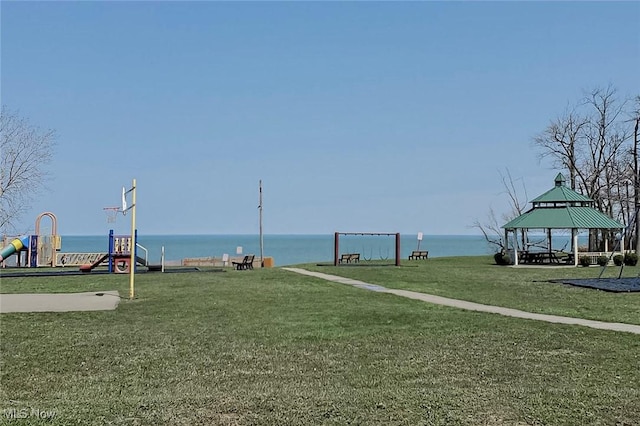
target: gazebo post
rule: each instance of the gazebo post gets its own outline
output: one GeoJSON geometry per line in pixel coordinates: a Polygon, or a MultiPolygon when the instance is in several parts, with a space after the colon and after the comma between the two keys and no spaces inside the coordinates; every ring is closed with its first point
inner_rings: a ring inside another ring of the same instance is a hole
{"type": "Polygon", "coordinates": [[[552,241],[551,228],[547,228],[547,244],[549,252],[549,256],[551,256],[552,250],[552,241]]]}
{"type": "Polygon", "coordinates": [[[578,233],[576,228],[572,228],[571,230],[572,234],[572,250],[574,257],[574,266],[578,266],[578,233]]]}
{"type": "Polygon", "coordinates": [[[514,264],[516,267],[519,263],[518,252],[517,229],[513,229],[513,234],[514,242],[513,246],[514,254],[514,264]]]}

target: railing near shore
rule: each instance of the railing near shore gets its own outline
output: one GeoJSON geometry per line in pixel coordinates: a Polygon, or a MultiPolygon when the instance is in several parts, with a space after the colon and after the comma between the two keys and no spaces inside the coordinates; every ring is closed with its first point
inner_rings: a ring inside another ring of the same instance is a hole
{"type": "MultiPolygon", "coordinates": [[[[225,259],[221,257],[208,257],[188,258],[182,259],[181,266],[198,267],[198,266],[209,267],[231,267],[235,261],[237,263],[243,262],[244,256],[231,256],[225,259]]],[[[253,267],[260,267],[264,264],[264,267],[271,267],[274,265],[272,257],[265,257],[263,263],[261,259],[256,256],[253,262],[253,267]]]]}

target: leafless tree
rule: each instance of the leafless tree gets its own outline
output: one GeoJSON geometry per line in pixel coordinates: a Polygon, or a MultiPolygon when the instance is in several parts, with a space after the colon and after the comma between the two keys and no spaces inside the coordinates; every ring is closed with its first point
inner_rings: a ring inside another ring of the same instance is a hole
{"type": "Polygon", "coordinates": [[[540,154],[540,158],[552,157],[554,167],[569,171],[569,181],[571,189],[576,189],[576,181],[579,158],[580,154],[578,150],[580,149],[579,141],[582,138],[589,121],[586,117],[580,116],[575,107],[574,108],[565,113],[563,117],[553,120],[545,130],[539,135],[535,137],[534,142],[543,149],[540,154]]]}
{"type": "MultiPolygon", "coordinates": [[[[571,188],[593,199],[597,209],[626,223],[628,218],[626,207],[630,193],[636,190],[625,187],[635,181],[629,174],[628,145],[631,138],[631,133],[628,123],[624,120],[627,101],[619,98],[616,89],[610,85],[605,88],[596,88],[586,93],[584,99],[561,117],[551,121],[550,125],[540,134],[534,138],[534,143],[541,149],[540,157],[551,157],[554,161],[554,165],[569,173],[571,188]]],[[[601,244],[601,239],[610,236],[591,234],[589,246],[594,248],[601,244]]]]}
{"type": "Polygon", "coordinates": [[[640,172],[638,152],[640,141],[640,95],[636,95],[634,102],[634,108],[631,114],[630,120],[633,125],[633,136],[632,159],[632,164],[633,176],[632,180],[633,184],[634,203],[635,237],[635,247],[636,253],[640,252],[640,172]]]}
{"type": "MultiPolygon", "coordinates": [[[[503,192],[509,198],[510,211],[500,216],[501,224],[494,209],[490,207],[487,217],[484,221],[477,220],[473,223],[472,227],[480,230],[487,242],[492,245],[501,250],[505,249],[507,245],[504,239],[504,230],[500,227],[504,224],[526,212],[527,194],[526,188],[520,179],[520,187],[516,182],[507,168],[504,173],[499,171],[503,192]]],[[[519,237],[523,246],[528,244],[526,230],[522,230],[522,234],[519,237]]]]}
{"type": "Polygon", "coordinates": [[[19,218],[28,208],[31,201],[44,187],[50,177],[47,167],[51,161],[55,144],[55,130],[42,130],[31,124],[27,119],[20,117],[18,113],[3,106],[0,115],[0,231],[5,233],[14,231],[16,222],[19,218]]]}

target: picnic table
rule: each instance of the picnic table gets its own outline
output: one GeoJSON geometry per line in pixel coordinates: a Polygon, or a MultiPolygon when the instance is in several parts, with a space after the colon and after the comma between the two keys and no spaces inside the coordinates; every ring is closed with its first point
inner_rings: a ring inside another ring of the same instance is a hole
{"type": "Polygon", "coordinates": [[[539,251],[523,251],[519,253],[523,263],[540,264],[549,263],[555,263],[559,265],[560,261],[555,252],[539,251]]]}

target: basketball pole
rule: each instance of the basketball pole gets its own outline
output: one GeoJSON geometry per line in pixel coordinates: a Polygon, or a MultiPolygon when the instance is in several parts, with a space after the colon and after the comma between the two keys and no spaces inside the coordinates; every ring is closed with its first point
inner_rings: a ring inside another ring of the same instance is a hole
{"type": "Polygon", "coordinates": [[[132,243],[130,257],[130,288],[129,299],[134,299],[135,294],[134,287],[135,278],[136,252],[136,216],[136,179],[133,179],[132,183],[132,187],[128,192],[132,192],[132,204],[129,208],[131,209],[131,233],[132,243]]]}

